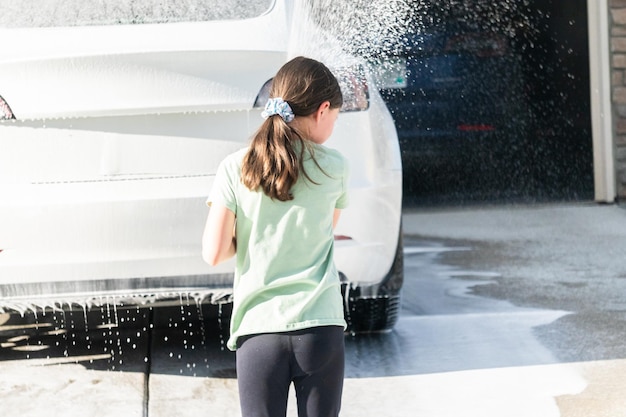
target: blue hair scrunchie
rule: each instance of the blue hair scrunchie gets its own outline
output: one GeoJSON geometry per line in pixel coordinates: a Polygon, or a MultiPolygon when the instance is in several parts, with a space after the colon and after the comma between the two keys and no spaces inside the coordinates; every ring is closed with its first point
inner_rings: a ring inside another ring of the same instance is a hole
{"type": "Polygon", "coordinates": [[[260,115],[265,119],[266,119],[274,115],[278,115],[287,123],[291,122],[295,116],[289,104],[280,97],[274,98],[269,98],[264,110],[260,115]]]}

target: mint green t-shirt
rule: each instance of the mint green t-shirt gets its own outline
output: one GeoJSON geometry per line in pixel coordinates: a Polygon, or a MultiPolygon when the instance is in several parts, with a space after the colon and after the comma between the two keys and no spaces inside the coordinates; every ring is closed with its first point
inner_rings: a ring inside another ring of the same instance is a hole
{"type": "Polygon", "coordinates": [[[340,282],[333,258],[334,240],[332,227],[334,208],[344,209],[348,202],[347,190],[348,166],[344,157],[338,152],[320,145],[312,144],[315,159],[323,172],[308,155],[304,161],[304,168],[311,181],[301,174],[291,191],[295,199],[284,202],[271,199],[261,191],[250,191],[241,181],[241,164],[247,149],[243,149],[226,157],[219,166],[207,203],[221,203],[235,213],[237,249],[233,294],[233,310],[231,320],[231,336],[227,344],[229,349],[236,350],[238,338],[245,335],[290,331],[319,326],[337,325],[345,327],[340,282]]]}

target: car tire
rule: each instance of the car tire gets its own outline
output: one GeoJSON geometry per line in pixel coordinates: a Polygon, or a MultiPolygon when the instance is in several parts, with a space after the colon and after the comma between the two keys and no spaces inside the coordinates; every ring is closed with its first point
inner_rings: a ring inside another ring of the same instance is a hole
{"type": "Polygon", "coordinates": [[[400,232],[395,256],[391,268],[383,281],[375,286],[361,286],[344,283],[342,290],[344,298],[344,314],[347,324],[347,332],[354,333],[388,332],[392,330],[399,317],[401,301],[400,296],[404,277],[403,270],[403,249],[402,232],[400,232]]]}

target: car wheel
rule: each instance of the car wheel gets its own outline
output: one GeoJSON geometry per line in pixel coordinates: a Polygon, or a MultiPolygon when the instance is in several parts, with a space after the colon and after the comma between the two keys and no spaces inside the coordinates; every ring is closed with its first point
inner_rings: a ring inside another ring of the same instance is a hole
{"type": "Polygon", "coordinates": [[[362,286],[346,284],[342,285],[342,292],[344,296],[344,315],[348,326],[347,331],[351,333],[385,332],[391,330],[395,325],[398,319],[400,310],[400,296],[403,279],[403,251],[402,232],[400,232],[395,258],[389,272],[383,281],[378,286],[362,286]]]}

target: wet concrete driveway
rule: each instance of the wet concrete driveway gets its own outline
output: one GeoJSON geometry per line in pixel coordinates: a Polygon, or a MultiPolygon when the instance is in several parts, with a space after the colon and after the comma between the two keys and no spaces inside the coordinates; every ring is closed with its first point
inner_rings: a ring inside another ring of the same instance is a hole
{"type": "MultiPolygon", "coordinates": [[[[346,336],[347,366],[342,416],[476,416],[575,417],[626,416],[626,390],[622,383],[626,368],[625,289],[626,211],[618,206],[577,205],[441,210],[408,210],[405,214],[405,283],[402,315],[393,333],[346,336]]],[[[0,316],[0,408],[6,416],[198,416],[239,416],[233,353],[224,349],[224,330],[217,306],[198,307],[193,300],[181,299],[180,305],[164,308],[126,308],[107,303],[96,310],[0,316]]],[[[296,416],[292,397],[289,416],[296,416]]]]}

